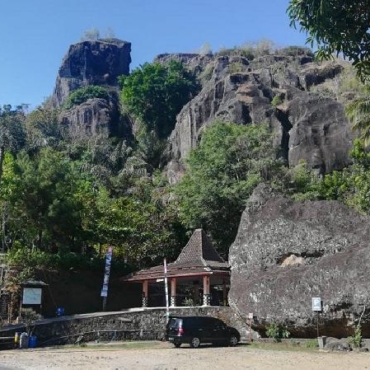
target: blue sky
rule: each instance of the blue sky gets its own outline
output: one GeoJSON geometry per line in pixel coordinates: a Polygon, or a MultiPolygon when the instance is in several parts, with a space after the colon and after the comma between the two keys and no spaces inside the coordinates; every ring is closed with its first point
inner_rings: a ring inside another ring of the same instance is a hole
{"type": "Polygon", "coordinates": [[[7,104],[18,105],[24,103],[31,105],[31,109],[42,103],[52,93],[59,66],[70,45],[79,41],[86,30],[97,28],[103,35],[110,27],[114,32],[115,36],[132,43],[132,69],[146,62],[151,62],[155,56],[161,53],[182,52],[194,52],[207,42],[215,52],[223,47],[230,47],[267,38],[280,46],[297,45],[305,45],[305,35],[290,27],[286,11],[289,0],[4,0],[1,5],[0,38],[0,105],[7,104]]]}

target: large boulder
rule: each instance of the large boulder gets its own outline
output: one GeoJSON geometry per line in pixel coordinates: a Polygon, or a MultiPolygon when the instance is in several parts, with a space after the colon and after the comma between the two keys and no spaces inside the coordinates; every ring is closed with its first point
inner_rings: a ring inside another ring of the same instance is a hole
{"type": "Polygon", "coordinates": [[[343,337],[353,334],[354,327],[361,318],[363,335],[370,336],[370,290],[368,289],[370,272],[370,218],[359,214],[336,201],[295,201],[274,193],[266,185],[259,185],[248,201],[242,216],[237,236],[230,249],[229,260],[231,267],[231,287],[229,295],[229,303],[241,317],[248,317],[248,313],[253,313],[257,318],[254,324],[255,328],[263,331],[270,322],[277,322],[286,327],[295,336],[315,336],[317,332],[317,319],[320,335],[343,337]],[[312,311],[312,297],[321,297],[323,304],[323,311],[318,315],[312,311]]]}
{"type": "Polygon", "coordinates": [[[118,75],[129,75],[129,67],[131,60],[130,51],[131,53],[131,43],[115,39],[108,40],[84,41],[71,45],[68,52],[63,60],[57,76],[56,84],[52,98],[52,102],[55,107],[61,107],[69,94],[79,88],[90,85],[101,85],[118,87],[118,75]]]}

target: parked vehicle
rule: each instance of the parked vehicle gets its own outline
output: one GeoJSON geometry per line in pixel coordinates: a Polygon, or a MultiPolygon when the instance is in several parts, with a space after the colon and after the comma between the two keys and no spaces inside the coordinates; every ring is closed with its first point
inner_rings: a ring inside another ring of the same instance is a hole
{"type": "Polygon", "coordinates": [[[227,326],[223,321],[216,318],[203,316],[177,316],[175,317],[170,317],[166,329],[166,334],[167,340],[173,343],[175,347],[179,347],[184,343],[188,343],[192,348],[197,348],[204,343],[220,344],[232,346],[236,346],[240,339],[240,333],[235,328],[227,326]]]}

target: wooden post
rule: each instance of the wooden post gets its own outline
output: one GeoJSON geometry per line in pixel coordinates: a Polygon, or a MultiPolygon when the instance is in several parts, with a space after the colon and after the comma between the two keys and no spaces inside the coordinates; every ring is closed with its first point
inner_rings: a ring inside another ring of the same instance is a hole
{"type": "Polygon", "coordinates": [[[176,305],[176,286],[177,282],[176,278],[171,278],[171,307],[175,307],[176,305]]]}
{"type": "Polygon", "coordinates": [[[224,280],[223,281],[223,306],[227,306],[227,293],[226,284],[224,280]]]}
{"type": "Polygon", "coordinates": [[[169,319],[169,308],[168,291],[168,286],[167,269],[167,262],[165,257],[164,260],[164,274],[165,290],[166,308],[166,324],[168,323],[169,319]]]}
{"type": "Polygon", "coordinates": [[[210,280],[209,276],[203,276],[203,306],[209,306],[210,304],[210,280]]]}
{"type": "Polygon", "coordinates": [[[149,285],[148,280],[144,280],[146,281],[143,281],[142,292],[142,307],[147,307],[148,305],[148,299],[149,285]]]}

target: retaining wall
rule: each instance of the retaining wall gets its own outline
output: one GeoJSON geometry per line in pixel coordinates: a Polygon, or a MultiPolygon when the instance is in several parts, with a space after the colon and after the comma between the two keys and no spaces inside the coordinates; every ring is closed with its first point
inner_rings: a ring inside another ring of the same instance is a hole
{"type": "MultiPolygon", "coordinates": [[[[33,335],[37,336],[39,345],[49,345],[73,343],[80,343],[84,341],[137,340],[164,340],[166,319],[166,311],[164,307],[159,308],[140,308],[132,309],[116,312],[105,312],[68,316],[38,321],[33,331],[33,335]]],[[[205,307],[182,307],[170,308],[169,315],[196,315],[200,316],[207,315],[219,318],[229,325],[236,327],[240,330],[240,323],[238,323],[230,307],[216,306],[209,306],[205,307]]],[[[14,336],[16,332],[23,332],[25,328],[21,325],[14,325],[0,329],[0,336],[14,336]]]]}

